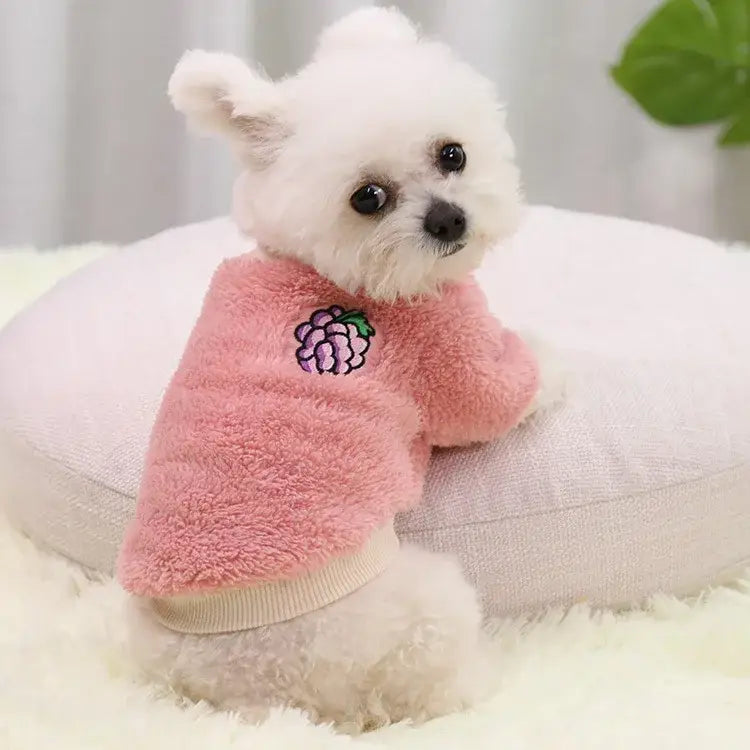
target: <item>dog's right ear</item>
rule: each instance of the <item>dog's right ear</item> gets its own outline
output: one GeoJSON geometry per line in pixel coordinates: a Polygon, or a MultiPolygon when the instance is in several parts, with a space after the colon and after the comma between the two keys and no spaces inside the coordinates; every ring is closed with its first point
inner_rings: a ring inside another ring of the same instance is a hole
{"type": "Polygon", "coordinates": [[[242,157],[248,158],[258,166],[265,166],[274,160],[290,130],[285,118],[282,98],[275,84],[250,68],[240,59],[234,55],[193,50],[185,53],[178,63],[169,81],[168,93],[175,109],[185,114],[191,124],[205,132],[215,132],[228,136],[242,157]]]}
{"type": "Polygon", "coordinates": [[[402,46],[416,43],[418,39],[417,29],[404,14],[395,8],[367,7],[349,13],[323,30],[319,38],[315,57],[319,59],[333,52],[350,49],[374,48],[383,50],[390,46],[402,46]]]}

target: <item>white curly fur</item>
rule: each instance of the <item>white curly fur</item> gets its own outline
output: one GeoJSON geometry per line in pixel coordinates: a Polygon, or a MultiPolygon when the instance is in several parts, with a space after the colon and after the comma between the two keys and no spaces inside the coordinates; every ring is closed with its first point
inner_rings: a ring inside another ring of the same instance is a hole
{"type": "Polygon", "coordinates": [[[350,51],[369,46],[381,49],[397,45],[411,45],[418,41],[417,31],[413,24],[397,10],[393,8],[370,7],[349,14],[332,24],[321,33],[315,55],[316,59],[340,51],[350,51]]]}
{"type": "MultiPolygon", "coordinates": [[[[441,282],[462,277],[478,266],[487,249],[515,231],[520,212],[519,178],[502,112],[489,83],[439,43],[419,40],[415,28],[397,11],[371,8],[350,15],[324,32],[314,61],[293,77],[273,84],[230,55],[197,51],[185,54],[171,78],[169,92],[175,106],[201,127],[227,135],[242,160],[243,172],[235,186],[234,215],[241,228],[252,232],[266,251],[296,256],[341,287],[387,300],[434,292],[441,282]],[[422,225],[430,201],[437,198],[460,205],[467,217],[466,245],[458,253],[442,258],[422,225]],[[380,216],[362,216],[352,209],[349,198],[358,187],[373,181],[389,190],[389,200],[380,216]],[[441,144],[460,143],[468,156],[463,172],[444,174],[435,164],[441,144]]],[[[356,732],[404,719],[418,721],[470,706],[487,689],[480,633],[480,612],[475,593],[453,560],[407,547],[380,577],[330,606],[288,622],[244,632],[205,636],[177,634],[153,622],[146,607],[131,603],[131,639],[136,656],[154,677],[165,679],[183,694],[256,718],[272,705],[293,705],[316,719],[356,732]]]]}
{"type": "Polygon", "coordinates": [[[193,51],[181,58],[168,87],[175,106],[199,126],[230,136],[245,169],[236,186],[234,214],[240,226],[274,251],[296,256],[345,289],[364,290],[373,297],[389,300],[434,291],[441,281],[459,278],[477,267],[488,248],[514,232],[520,216],[519,174],[512,160],[514,152],[492,84],[454,56],[444,44],[417,39],[415,29],[397,11],[371,8],[353,13],[324,33],[315,60],[294,76],[273,84],[231,55],[193,51]],[[441,258],[423,228],[424,215],[432,197],[461,205],[468,219],[467,245],[459,253],[441,258]],[[371,180],[388,188],[390,201],[379,216],[363,216],[353,211],[348,200],[354,191],[371,180]],[[436,152],[440,144],[460,142],[468,156],[462,173],[445,175],[436,166],[436,152]],[[358,43],[344,44],[349,35],[358,43]]]}
{"type": "Polygon", "coordinates": [[[547,410],[561,403],[569,397],[573,386],[572,375],[559,351],[548,342],[529,331],[521,331],[521,337],[534,353],[539,369],[539,379],[540,385],[533,399],[521,417],[519,424],[525,422],[536,413],[547,410]]]}
{"type": "Polygon", "coordinates": [[[490,682],[481,642],[480,609],[474,589],[465,581],[455,560],[406,545],[384,573],[349,596],[320,610],[284,623],[236,633],[203,636],[182,634],[167,630],[153,619],[147,606],[132,598],[129,607],[131,646],[134,657],[156,680],[166,680],[181,693],[239,713],[250,720],[262,719],[271,706],[292,706],[304,710],[315,722],[336,724],[340,730],[354,732],[373,729],[405,718],[417,722],[465,708],[488,693],[490,682]]]}

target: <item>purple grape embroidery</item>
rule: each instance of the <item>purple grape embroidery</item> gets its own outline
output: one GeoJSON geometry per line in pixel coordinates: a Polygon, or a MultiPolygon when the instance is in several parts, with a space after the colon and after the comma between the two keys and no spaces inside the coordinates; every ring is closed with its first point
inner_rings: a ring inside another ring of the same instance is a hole
{"type": "Polygon", "coordinates": [[[296,352],[296,358],[301,368],[307,372],[346,374],[361,367],[365,362],[365,355],[370,345],[370,338],[375,335],[375,330],[369,323],[364,312],[355,310],[349,311],[335,305],[325,309],[316,310],[307,321],[297,326],[294,335],[300,345],[296,352]]]}

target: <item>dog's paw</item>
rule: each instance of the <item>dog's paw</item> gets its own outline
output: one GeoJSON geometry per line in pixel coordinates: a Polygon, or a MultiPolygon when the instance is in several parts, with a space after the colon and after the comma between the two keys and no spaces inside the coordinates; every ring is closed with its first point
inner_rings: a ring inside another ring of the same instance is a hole
{"type": "Polygon", "coordinates": [[[554,347],[534,334],[527,332],[520,332],[521,337],[534,354],[537,360],[539,368],[539,387],[532,401],[522,415],[519,423],[523,423],[531,416],[537,412],[551,408],[565,401],[569,393],[570,387],[570,375],[562,356],[554,347]]]}

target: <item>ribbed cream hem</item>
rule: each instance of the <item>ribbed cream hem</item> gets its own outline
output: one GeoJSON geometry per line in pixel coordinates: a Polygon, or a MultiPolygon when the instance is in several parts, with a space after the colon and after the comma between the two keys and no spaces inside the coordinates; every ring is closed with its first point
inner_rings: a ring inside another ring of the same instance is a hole
{"type": "Polygon", "coordinates": [[[214,634],[239,631],[286,621],[328,605],[354,591],[380,574],[398,551],[399,542],[391,523],[375,531],[361,549],[353,554],[332,559],[324,567],[294,579],[261,584],[250,588],[221,590],[213,593],[156,598],[150,600],[154,613],[161,624],[174,631],[191,634],[214,634]]]}

